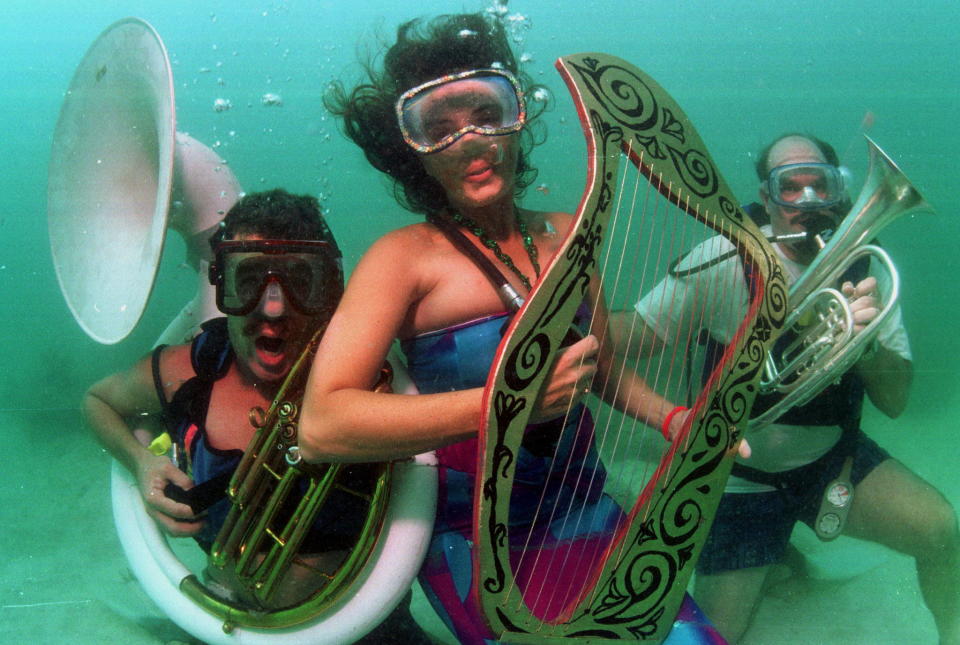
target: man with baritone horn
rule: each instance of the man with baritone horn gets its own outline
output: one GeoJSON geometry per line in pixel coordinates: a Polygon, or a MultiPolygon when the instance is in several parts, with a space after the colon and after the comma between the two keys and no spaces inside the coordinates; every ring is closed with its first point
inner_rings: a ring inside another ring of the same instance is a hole
{"type": "MultiPolygon", "coordinates": [[[[921,592],[935,620],[942,644],[960,642],[960,536],[953,507],[939,492],[869,439],[859,427],[864,396],[885,415],[895,419],[905,409],[912,377],[911,353],[898,304],[883,310],[891,300],[893,275],[877,269],[877,260],[867,256],[844,267],[835,287],[849,303],[850,335],[868,341],[851,357],[851,366],[816,385],[808,400],[776,411],[776,387],[758,398],[751,416],[755,419],[769,407],[774,410],[771,422],[752,422],[747,436],[753,456],[737,460],[697,566],[696,601],[730,643],[737,643],[749,627],[772,566],[783,560],[795,522],[807,522],[824,541],[841,534],[881,544],[915,558],[921,592]]],[[[760,203],[747,207],[757,219],[768,219],[762,230],[773,242],[791,285],[801,278],[820,253],[839,250],[835,245],[821,252],[819,243],[834,230],[839,237],[844,216],[851,209],[843,170],[831,145],[805,134],[789,134],[772,141],[757,157],[760,203]]],[[[706,361],[729,343],[748,301],[748,284],[742,264],[722,237],[710,238],[674,266],[666,278],[636,303],[634,312],[619,314],[624,329],[642,325],[650,332],[634,334],[635,341],[617,348],[631,358],[649,355],[672,343],[683,321],[702,319],[706,361]]],[[[796,339],[807,319],[786,332],[770,354],[808,345],[796,339]]],[[[841,248],[841,261],[853,253],[841,248]]],[[[791,308],[798,305],[791,288],[791,308]]],[[[902,180],[902,174],[884,158],[902,180]]]]}

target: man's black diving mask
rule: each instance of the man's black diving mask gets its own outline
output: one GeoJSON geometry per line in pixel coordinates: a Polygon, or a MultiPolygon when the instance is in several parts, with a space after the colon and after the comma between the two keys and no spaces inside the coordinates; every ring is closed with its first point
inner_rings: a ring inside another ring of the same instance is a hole
{"type": "Polygon", "coordinates": [[[255,310],[271,283],[277,284],[292,307],[307,315],[315,315],[325,310],[333,310],[342,292],[342,270],[336,250],[328,242],[297,240],[239,240],[222,242],[216,246],[214,263],[210,267],[210,283],[216,286],[217,308],[225,314],[243,316],[255,310]]]}

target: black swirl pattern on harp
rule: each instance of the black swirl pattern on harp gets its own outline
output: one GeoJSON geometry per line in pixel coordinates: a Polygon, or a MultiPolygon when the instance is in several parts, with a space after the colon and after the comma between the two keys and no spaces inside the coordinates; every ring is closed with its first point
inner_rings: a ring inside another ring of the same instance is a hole
{"type": "Polygon", "coordinates": [[[591,152],[588,185],[570,233],[513,324],[494,363],[488,388],[479,477],[483,497],[476,531],[479,566],[478,593],[484,613],[496,633],[506,641],[535,642],[545,634],[575,642],[579,639],[663,641],[672,626],[732,463],[732,454],[752,405],[763,358],[786,313],[785,278],[773,254],[751,221],[742,213],[694,129],[670,96],[651,79],[627,62],[599,53],[560,58],[557,65],[578,107],[591,152]],[[533,404],[577,308],[598,276],[598,265],[616,195],[620,156],[625,155],[668,202],[730,240],[738,250],[752,280],[750,313],[722,362],[723,368],[712,373],[696,404],[688,436],[672,445],[620,530],[596,566],[588,589],[578,590],[564,612],[545,621],[511,593],[518,594],[511,564],[509,508],[514,466],[533,404]]]}
{"type": "Polygon", "coordinates": [[[716,193],[718,185],[718,180],[715,169],[703,151],[692,149],[684,151],[676,149],[670,146],[666,146],[667,150],[675,168],[680,172],[685,188],[699,197],[709,197],[716,193]]]}
{"type": "MultiPolygon", "coordinates": [[[[505,378],[510,389],[517,392],[523,391],[535,380],[543,377],[548,358],[554,355],[558,348],[558,339],[552,339],[541,331],[551,327],[561,311],[572,303],[576,305],[582,301],[589,287],[591,273],[595,271],[601,243],[603,229],[596,214],[609,209],[613,194],[612,173],[605,173],[607,180],[602,187],[595,212],[583,218],[573,234],[571,242],[565,252],[566,269],[562,274],[560,281],[561,288],[547,295],[547,304],[528,332],[512,351],[507,361],[505,378]]],[[[607,148],[622,141],[622,131],[610,126],[597,115],[590,117],[604,140],[609,141],[607,148]]]]}

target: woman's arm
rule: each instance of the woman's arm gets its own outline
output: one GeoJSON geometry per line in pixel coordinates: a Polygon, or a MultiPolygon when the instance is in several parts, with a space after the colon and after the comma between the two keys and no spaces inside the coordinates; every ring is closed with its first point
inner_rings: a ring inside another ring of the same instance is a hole
{"type": "MultiPolygon", "coordinates": [[[[414,317],[433,312],[450,302],[471,303],[471,293],[458,284],[456,289],[442,288],[437,284],[451,270],[450,259],[438,251],[436,237],[425,227],[408,227],[387,235],[372,246],[353,272],[343,298],[323,338],[312,367],[304,399],[299,435],[301,453],[307,461],[381,461],[402,458],[475,437],[480,423],[483,388],[414,396],[371,392],[394,338],[412,333],[414,317]]],[[[582,395],[595,371],[596,340],[586,339],[564,351],[553,364],[551,378],[537,402],[534,420],[559,416],[582,395]]],[[[489,289],[489,285],[478,272],[479,289],[489,289]]]]}
{"type": "MultiPolygon", "coordinates": [[[[600,336],[605,340],[601,344],[598,361],[598,378],[593,389],[610,405],[661,432],[668,416],[671,422],[665,432],[673,440],[681,430],[689,413],[688,409],[669,415],[678,406],[654,391],[624,359],[624,352],[616,348],[615,344],[623,340],[623,330],[614,330],[614,335],[610,334],[610,324],[602,289],[591,289],[595,320],[595,330],[608,330],[600,336]]],[[[635,355],[630,355],[630,359],[645,358],[655,351],[661,351],[665,344],[637,313],[633,312],[628,324],[632,326],[630,336],[649,339],[633,348],[635,355]]],[[[751,453],[750,446],[744,439],[738,443],[738,451],[741,457],[748,458],[751,453]]],[[[613,324],[622,324],[624,320],[617,320],[613,324]]]]}
{"type": "Polygon", "coordinates": [[[469,438],[478,430],[482,389],[418,396],[371,392],[388,352],[401,327],[431,287],[423,276],[423,256],[430,253],[430,240],[408,228],[385,235],[369,249],[352,274],[341,302],[325,333],[312,366],[304,397],[299,433],[301,454],[309,462],[342,461],[382,461],[406,457],[469,438]]]}
{"type": "Polygon", "coordinates": [[[617,356],[630,361],[644,360],[663,351],[665,346],[663,341],[634,309],[622,311],[613,311],[608,313],[608,332],[607,336],[614,352],[617,356]]]}
{"type": "MultiPolygon", "coordinates": [[[[646,328],[642,318],[634,312],[629,319],[617,319],[612,322],[606,308],[603,292],[599,287],[591,287],[590,295],[593,311],[595,332],[601,340],[597,363],[598,376],[593,388],[603,400],[620,411],[630,415],[653,428],[660,430],[669,414],[676,406],[653,390],[625,360],[625,354],[633,358],[642,358],[638,355],[642,349],[646,358],[656,349],[662,348],[662,342],[645,341],[643,349],[639,344],[624,352],[626,336],[637,338],[657,338],[650,328],[646,328]],[[627,334],[621,329],[615,329],[610,325],[629,324],[633,333],[627,334]],[[645,326],[641,332],[637,325],[645,326]]],[[[671,423],[671,428],[679,430],[679,421],[671,423]]],[[[627,318],[628,314],[621,314],[622,318],[627,318]]]]}

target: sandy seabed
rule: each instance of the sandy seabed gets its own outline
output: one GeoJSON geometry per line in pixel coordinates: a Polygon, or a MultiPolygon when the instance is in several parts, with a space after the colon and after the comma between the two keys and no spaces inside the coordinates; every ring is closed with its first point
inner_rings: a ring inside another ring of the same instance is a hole
{"type": "MultiPolygon", "coordinates": [[[[195,641],[164,615],[143,591],[129,569],[114,530],[109,493],[110,459],[81,428],[77,411],[9,412],[4,434],[8,439],[8,455],[1,472],[0,503],[5,518],[0,540],[2,586],[0,590],[0,643],[148,644],[195,641]]],[[[795,533],[794,543],[807,557],[812,575],[805,577],[787,576],[769,590],[742,645],[800,644],[889,645],[934,644],[937,640],[932,620],[922,603],[910,558],[842,537],[832,544],[821,544],[804,526],[795,533]]],[[[935,439],[950,440],[949,406],[932,407],[912,405],[906,416],[892,423],[869,413],[864,425],[875,439],[955,501],[960,493],[960,484],[949,463],[929,457],[942,451],[935,439]],[[918,441],[918,436],[930,436],[930,440],[918,441]]],[[[414,600],[414,613],[441,642],[452,642],[419,595],[414,600]]]]}

